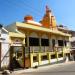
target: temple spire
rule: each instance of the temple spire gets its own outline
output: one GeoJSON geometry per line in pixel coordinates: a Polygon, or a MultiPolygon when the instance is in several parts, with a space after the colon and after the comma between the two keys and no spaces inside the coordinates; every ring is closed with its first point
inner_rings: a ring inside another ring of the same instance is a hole
{"type": "Polygon", "coordinates": [[[51,12],[51,11],[46,4],[46,13],[51,12]]]}
{"type": "Polygon", "coordinates": [[[46,4],[46,7],[45,14],[42,20],[41,21],[42,25],[45,27],[50,28],[50,27],[51,23],[50,25],[51,21],[50,23],[51,19],[51,11],[48,7],[46,4]]]}
{"type": "Polygon", "coordinates": [[[46,11],[44,16],[42,20],[41,19],[41,23],[44,27],[49,28],[53,28],[51,29],[56,28],[56,21],[55,16],[53,16],[51,11],[46,4],[46,11]]]}

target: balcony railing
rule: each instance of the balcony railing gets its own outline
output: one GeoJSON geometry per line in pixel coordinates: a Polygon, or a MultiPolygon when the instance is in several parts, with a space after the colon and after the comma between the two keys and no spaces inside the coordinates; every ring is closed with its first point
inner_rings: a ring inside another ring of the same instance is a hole
{"type": "Polygon", "coordinates": [[[57,47],[56,48],[56,49],[58,52],[63,51],[63,47],[59,46],[57,47]]]}
{"type": "Polygon", "coordinates": [[[53,52],[57,50],[58,52],[63,51],[63,47],[57,47],[53,48],[48,46],[41,46],[41,50],[40,51],[40,46],[31,46],[29,47],[25,47],[25,53],[32,53],[45,52],[53,52]]]}

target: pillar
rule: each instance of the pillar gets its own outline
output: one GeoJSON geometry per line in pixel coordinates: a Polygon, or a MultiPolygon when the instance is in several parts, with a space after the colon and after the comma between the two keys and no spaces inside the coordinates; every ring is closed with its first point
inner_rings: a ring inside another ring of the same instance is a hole
{"type": "Polygon", "coordinates": [[[42,64],[41,63],[41,53],[38,53],[38,65],[42,64]]]}
{"type": "Polygon", "coordinates": [[[51,46],[51,42],[52,42],[50,38],[50,34],[48,38],[49,40],[49,53],[51,48],[52,50],[51,46]]]}
{"type": "Polygon", "coordinates": [[[30,53],[30,67],[33,67],[33,53],[30,53]]]}
{"type": "Polygon", "coordinates": [[[29,40],[29,32],[26,32],[27,42],[27,46],[28,50],[27,48],[28,52],[28,57],[25,56],[25,67],[30,67],[32,63],[32,59],[31,61],[32,55],[31,57],[30,53],[29,40]]]}
{"type": "Polygon", "coordinates": [[[58,52],[56,48],[55,52],[57,61],[58,63],[58,52]]]}
{"type": "Polygon", "coordinates": [[[47,56],[49,63],[50,65],[51,58],[50,51],[49,53],[48,51],[47,56]]]}
{"type": "Polygon", "coordinates": [[[23,47],[23,68],[25,68],[25,44],[23,47]]]}
{"type": "Polygon", "coordinates": [[[65,47],[64,46],[62,52],[63,54],[63,58],[65,54],[65,47]]]}
{"type": "Polygon", "coordinates": [[[27,36],[27,47],[29,51],[28,50],[29,54],[28,52],[30,58],[30,54],[29,45],[29,34],[27,34],[26,38],[27,36]]]}
{"type": "Polygon", "coordinates": [[[40,45],[39,54],[41,51],[41,36],[39,39],[39,47],[40,45]]]}
{"type": "Polygon", "coordinates": [[[58,51],[56,54],[57,60],[58,63],[58,57],[59,59],[58,55],[58,51]]]}

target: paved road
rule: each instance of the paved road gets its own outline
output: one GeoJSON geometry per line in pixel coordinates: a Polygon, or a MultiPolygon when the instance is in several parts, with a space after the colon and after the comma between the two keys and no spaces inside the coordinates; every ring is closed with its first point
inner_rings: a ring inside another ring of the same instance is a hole
{"type": "Polygon", "coordinates": [[[36,68],[38,69],[34,69],[22,70],[13,72],[11,75],[75,75],[75,62],[66,62],[68,63],[63,63],[54,65],[50,65],[41,67],[36,68]]]}

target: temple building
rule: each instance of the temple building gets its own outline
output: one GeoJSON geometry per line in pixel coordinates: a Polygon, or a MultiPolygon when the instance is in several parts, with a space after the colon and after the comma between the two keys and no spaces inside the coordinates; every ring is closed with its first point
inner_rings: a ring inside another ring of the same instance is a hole
{"type": "MultiPolygon", "coordinates": [[[[24,21],[22,22],[16,22],[12,24],[5,27],[9,32],[9,38],[10,38],[9,40],[11,44],[10,53],[9,51],[10,56],[9,60],[10,59],[9,63],[11,64],[11,62],[12,62],[14,55],[16,60],[19,64],[18,67],[32,67],[48,64],[57,63],[64,60],[67,54],[67,56],[70,56],[70,42],[69,42],[71,35],[58,30],[55,17],[56,16],[52,15],[52,11],[47,7],[49,6],[46,6],[46,11],[44,16],[42,20],[39,22],[34,21],[33,17],[29,15],[28,15],[24,17],[24,21]]],[[[16,62],[15,64],[17,65],[16,62]]]]}

